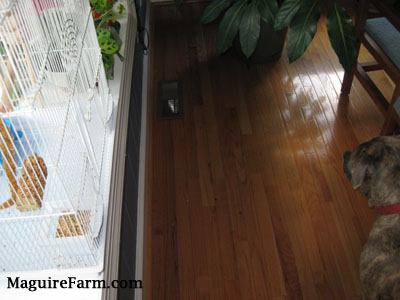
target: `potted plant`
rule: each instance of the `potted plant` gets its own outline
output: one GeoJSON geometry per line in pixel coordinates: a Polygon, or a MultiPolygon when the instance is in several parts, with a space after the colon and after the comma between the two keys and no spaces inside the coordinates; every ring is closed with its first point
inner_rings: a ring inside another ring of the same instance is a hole
{"type": "MultiPolygon", "coordinates": [[[[352,20],[343,7],[334,1],[326,0],[285,0],[281,2],[277,0],[213,0],[204,10],[201,22],[207,24],[215,20],[222,14],[222,18],[219,25],[217,37],[217,49],[220,54],[225,52],[235,43],[235,39],[239,42],[243,54],[247,59],[251,59],[257,49],[259,42],[263,43],[265,48],[271,47],[270,41],[274,39],[259,35],[264,33],[262,29],[263,23],[267,24],[277,32],[281,32],[289,27],[286,46],[289,62],[293,62],[303,55],[315,35],[321,14],[321,6],[325,8],[327,12],[326,25],[331,44],[345,70],[351,70],[356,60],[356,39],[352,20]]],[[[174,0],[176,5],[180,5],[184,0],[174,0]]]]}

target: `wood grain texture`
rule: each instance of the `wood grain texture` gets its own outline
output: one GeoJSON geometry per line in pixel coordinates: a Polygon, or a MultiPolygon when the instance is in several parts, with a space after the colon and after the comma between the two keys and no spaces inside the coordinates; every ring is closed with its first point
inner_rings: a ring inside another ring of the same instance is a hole
{"type": "MultiPolygon", "coordinates": [[[[187,4],[177,9],[172,6],[153,6],[151,89],[149,103],[149,167],[146,218],[147,222],[145,294],[147,300],[174,299],[360,299],[360,285],[358,267],[361,248],[366,241],[374,218],[374,212],[368,209],[366,199],[353,189],[342,172],[342,156],[344,152],[379,134],[383,118],[358,81],[354,80],[348,101],[339,101],[343,70],[331,48],[325,28],[320,24],[315,39],[303,57],[293,64],[289,64],[285,53],[277,63],[248,67],[231,53],[218,57],[215,48],[217,25],[201,26],[199,20],[205,4],[187,4]],[[161,80],[182,80],[185,109],[184,119],[164,121],[156,119],[157,82],[161,80]]],[[[386,76],[378,71],[373,78],[389,91],[392,87],[386,76]]],[[[361,48],[361,57],[367,56],[361,48]]]]}

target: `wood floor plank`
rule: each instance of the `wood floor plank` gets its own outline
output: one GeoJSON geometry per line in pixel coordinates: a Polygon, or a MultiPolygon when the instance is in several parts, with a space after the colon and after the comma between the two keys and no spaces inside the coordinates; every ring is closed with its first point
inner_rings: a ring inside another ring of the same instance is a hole
{"type": "Polygon", "coordinates": [[[197,162],[199,170],[199,178],[201,189],[201,194],[202,202],[204,206],[215,206],[215,198],[213,187],[213,180],[211,168],[211,161],[209,151],[209,146],[207,140],[206,130],[204,118],[202,110],[194,108],[194,119],[196,136],[197,156],[197,162]]]}
{"type": "Polygon", "coordinates": [[[256,217],[257,228],[260,236],[260,243],[262,247],[263,258],[263,267],[265,271],[265,283],[267,290],[267,294],[268,298],[278,297],[286,294],[286,289],[276,242],[275,234],[271,218],[271,212],[268,203],[265,201],[266,197],[263,180],[260,174],[255,173],[251,175],[250,179],[254,197],[253,210],[252,214],[256,217]]]}
{"type": "MultiPolygon", "coordinates": [[[[258,160],[253,163],[249,164],[249,171],[257,165],[256,170],[261,172],[264,185],[265,194],[268,199],[268,203],[270,207],[270,214],[276,238],[276,243],[285,283],[286,296],[290,299],[303,299],[302,293],[291,240],[288,231],[287,224],[283,219],[283,211],[284,207],[280,193],[279,180],[276,180],[277,173],[276,164],[279,160],[279,153],[280,149],[278,144],[274,142],[274,137],[282,133],[285,129],[281,121],[279,113],[274,116],[266,114],[274,105],[273,98],[266,94],[262,84],[260,74],[250,74],[251,77],[257,80],[257,84],[253,86],[253,90],[251,92],[253,101],[248,102],[249,113],[251,114],[253,127],[256,131],[253,142],[249,144],[250,136],[247,140],[247,147],[255,150],[258,144],[258,160]],[[269,138],[265,139],[265,134],[269,134],[269,138]],[[260,133],[258,130],[265,129],[260,133]]],[[[248,152],[248,160],[257,158],[252,152],[248,152]]],[[[263,79],[268,80],[268,78],[263,79]]]]}
{"type": "Polygon", "coordinates": [[[176,267],[181,275],[179,285],[179,296],[183,299],[191,299],[195,297],[195,288],[194,284],[195,280],[194,263],[195,259],[193,251],[192,235],[191,231],[190,202],[192,195],[189,189],[183,187],[191,186],[195,183],[198,184],[198,179],[187,177],[186,156],[186,151],[180,145],[185,142],[184,139],[185,134],[182,126],[178,124],[174,124],[174,136],[173,140],[174,146],[174,161],[176,161],[175,174],[175,181],[176,197],[175,202],[177,223],[176,225],[177,229],[176,240],[177,246],[179,250],[178,263],[176,267]]]}
{"type": "Polygon", "coordinates": [[[212,86],[210,80],[210,73],[209,68],[204,63],[199,66],[200,70],[201,81],[200,83],[202,91],[203,97],[203,116],[206,128],[207,140],[209,147],[209,153],[211,161],[211,168],[212,176],[215,181],[219,181],[224,180],[224,172],[222,164],[221,152],[220,147],[220,142],[218,136],[218,127],[215,115],[214,103],[215,99],[212,91],[212,86]]]}
{"type": "Polygon", "coordinates": [[[176,235],[175,219],[175,189],[173,160],[172,140],[168,127],[164,127],[164,135],[159,139],[153,141],[153,145],[158,145],[163,147],[164,151],[156,153],[158,158],[154,157],[154,163],[152,172],[153,176],[154,190],[152,194],[153,200],[152,210],[154,214],[163,215],[152,224],[152,235],[156,238],[154,242],[159,251],[158,263],[153,265],[152,273],[157,273],[159,268],[163,269],[163,283],[155,282],[159,288],[153,292],[153,297],[157,297],[165,299],[172,299],[167,296],[171,290],[173,295],[179,294],[177,291],[179,287],[177,283],[179,280],[179,275],[175,267],[178,257],[176,243],[176,239],[172,238],[176,235]],[[154,167],[159,164],[164,164],[167,168],[161,169],[154,167]],[[164,199],[168,199],[168,206],[164,199]]]}
{"type": "MultiPolygon", "coordinates": [[[[319,24],[317,34],[304,56],[289,65],[285,50],[279,62],[248,66],[229,52],[217,56],[215,45],[218,23],[203,26],[199,22],[205,4],[186,4],[178,8],[171,6],[156,6],[152,8],[153,19],[150,96],[149,168],[146,218],[149,230],[147,246],[149,256],[146,260],[146,299],[196,300],[201,299],[264,299],[268,300],[295,299],[360,299],[361,291],[358,268],[360,251],[367,239],[375,214],[369,209],[365,198],[352,188],[342,171],[342,153],[378,134],[383,118],[358,81],[354,80],[352,91],[347,100],[339,99],[343,70],[331,47],[325,27],[319,24]],[[164,121],[157,119],[156,109],[157,83],[161,80],[181,80],[183,85],[184,119],[164,121]]],[[[373,78],[390,95],[392,85],[384,74],[377,71],[373,78]]],[[[369,58],[362,48],[361,56],[364,60],[369,58]]]]}

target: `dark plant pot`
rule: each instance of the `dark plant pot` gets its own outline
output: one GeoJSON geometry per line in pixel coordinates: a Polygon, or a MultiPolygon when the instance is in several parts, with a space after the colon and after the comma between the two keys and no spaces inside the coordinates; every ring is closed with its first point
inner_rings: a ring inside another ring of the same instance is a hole
{"type": "Polygon", "coordinates": [[[277,61],[281,57],[286,36],[287,28],[277,32],[267,23],[261,20],[260,29],[260,35],[258,43],[254,52],[249,58],[246,58],[241,49],[239,35],[235,38],[232,47],[237,56],[242,60],[243,60],[250,64],[260,64],[277,61]]]}

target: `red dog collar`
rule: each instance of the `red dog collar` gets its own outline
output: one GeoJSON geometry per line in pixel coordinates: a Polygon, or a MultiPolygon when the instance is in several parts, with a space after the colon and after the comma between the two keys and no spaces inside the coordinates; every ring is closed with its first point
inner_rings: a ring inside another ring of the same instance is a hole
{"type": "Polygon", "coordinates": [[[382,215],[399,214],[400,214],[400,203],[397,204],[396,204],[385,206],[379,206],[375,207],[377,214],[382,215]]]}

